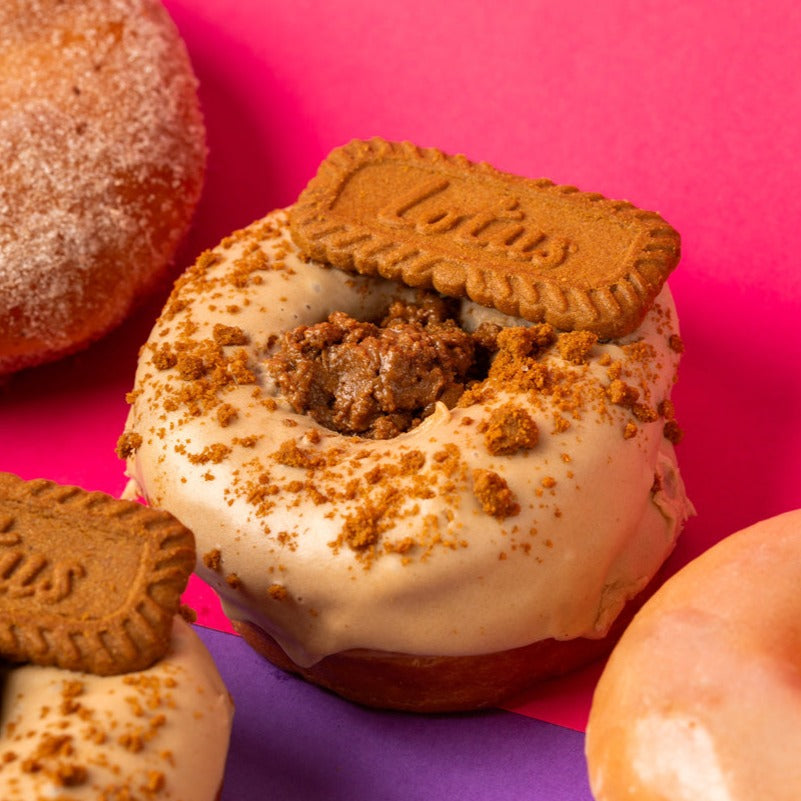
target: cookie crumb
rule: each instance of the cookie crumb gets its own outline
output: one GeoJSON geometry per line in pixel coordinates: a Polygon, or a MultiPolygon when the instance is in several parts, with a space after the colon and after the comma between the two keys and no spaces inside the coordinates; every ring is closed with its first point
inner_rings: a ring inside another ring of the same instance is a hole
{"type": "Polygon", "coordinates": [[[490,415],[484,435],[485,446],[492,455],[511,455],[523,450],[530,450],[538,444],[539,432],[536,422],[526,410],[509,403],[494,410],[490,415]]]}
{"type": "Polygon", "coordinates": [[[491,516],[501,520],[519,514],[520,506],[505,479],[494,471],[482,469],[473,469],[473,493],[484,511],[491,516]]]}
{"type": "Polygon", "coordinates": [[[222,562],[221,553],[220,549],[215,548],[203,555],[202,560],[204,565],[209,569],[218,572],[221,570],[222,562]]]}
{"type": "Polygon", "coordinates": [[[245,332],[241,328],[234,326],[229,326],[217,323],[213,329],[213,338],[218,344],[223,346],[232,345],[242,346],[248,344],[249,338],[245,332]]]}
{"type": "Polygon", "coordinates": [[[134,455],[143,442],[143,438],[140,434],[133,432],[124,432],[117,441],[116,451],[117,455],[120,459],[128,459],[134,455]]]}
{"type": "Polygon", "coordinates": [[[224,403],[217,408],[216,414],[218,422],[221,427],[227,427],[238,418],[238,412],[236,408],[230,404],[224,403]]]}
{"type": "Polygon", "coordinates": [[[668,342],[670,349],[679,354],[683,354],[685,347],[682,339],[679,334],[674,334],[669,337],[668,342]]]}
{"type": "Polygon", "coordinates": [[[365,549],[373,545],[378,541],[380,533],[380,511],[369,505],[360,508],[355,512],[345,518],[343,529],[344,539],[351,548],[355,550],[365,549]]]}
{"type": "Polygon", "coordinates": [[[568,332],[562,333],[558,336],[557,345],[559,352],[563,359],[574,364],[586,363],[593,347],[598,342],[598,336],[590,331],[582,330],[568,332]]]}
{"type": "Polygon", "coordinates": [[[671,419],[666,421],[663,431],[665,438],[675,445],[682,441],[684,434],[684,432],[676,421],[671,419]]]}
{"type": "Polygon", "coordinates": [[[639,390],[619,379],[613,379],[607,390],[608,397],[612,403],[626,407],[632,407],[639,397],[639,390]]]}

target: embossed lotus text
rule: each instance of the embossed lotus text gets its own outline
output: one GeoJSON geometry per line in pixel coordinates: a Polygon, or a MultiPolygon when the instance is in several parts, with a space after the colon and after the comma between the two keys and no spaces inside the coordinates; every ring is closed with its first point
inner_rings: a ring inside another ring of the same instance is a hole
{"type": "Polygon", "coordinates": [[[0,550],[0,595],[5,595],[11,599],[32,598],[44,604],[55,604],[69,596],[72,591],[76,580],[85,577],[86,572],[83,566],[73,561],[52,561],[40,552],[29,552],[19,546],[0,550]]]}
{"type": "Polygon", "coordinates": [[[489,165],[404,143],[375,139],[351,142],[331,152],[288,213],[293,240],[304,256],[356,274],[379,276],[414,288],[434,290],[448,297],[464,298],[530,322],[547,322],[562,330],[590,330],[605,339],[626,335],[636,329],[680,257],[680,237],[658,214],[545,179],[530,179],[502,172],[489,165]]]}
{"type": "Polygon", "coordinates": [[[575,251],[577,247],[564,237],[552,236],[541,230],[521,206],[520,200],[512,195],[502,195],[494,204],[471,210],[462,201],[469,196],[458,180],[429,176],[422,172],[421,180],[377,212],[377,220],[392,228],[407,228],[423,235],[436,235],[449,234],[458,245],[485,249],[495,255],[533,264],[542,268],[556,267],[563,262],[570,250],[575,251]]]}

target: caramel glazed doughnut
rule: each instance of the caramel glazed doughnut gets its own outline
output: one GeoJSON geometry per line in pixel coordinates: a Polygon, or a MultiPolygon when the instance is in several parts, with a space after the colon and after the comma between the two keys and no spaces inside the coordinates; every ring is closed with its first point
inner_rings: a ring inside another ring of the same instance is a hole
{"type": "Polygon", "coordinates": [[[668,580],[642,609],[617,645],[596,688],[587,730],[586,747],[591,788],[598,801],[652,801],[747,801],[757,798],[767,801],[797,801],[801,794],[801,510],[795,510],[758,523],[719,542],[668,580]]]}
{"type": "Polygon", "coordinates": [[[121,675],[101,676],[42,666],[2,667],[2,694],[0,712],[0,796],[6,801],[24,801],[47,798],[93,801],[100,799],[191,799],[195,801],[214,801],[220,795],[233,713],[230,697],[207,650],[185,620],[175,618],[170,652],[160,661],[146,670],[121,675]]]}
{"type": "Polygon", "coordinates": [[[490,321],[511,332],[485,379],[472,386],[450,409],[441,401],[419,425],[391,439],[369,439],[337,433],[292,408],[266,364],[285,331],[318,323],[337,310],[360,320],[375,319],[396,299],[415,300],[416,291],[379,277],[350,274],[301,257],[290,235],[286,211],[277,211],[221,242],[182,276],[142,352],[126,428],[118,447],[131,479],[128,492],[171,512],[197,535],[200,575],[220,594],[225,612],[251,644],[278,664],[365,704],[423,711],[489,705],[541,677],[566,670],[604,649],[604,637],[623,607],[646,586],[672,548],[690,508],[667,434],[676,433],[669,396],[681,350],[674,305],[665,288],[637,332],[619,341],[600,343],[580,332],[557,335],[549,326],[535,326],[467,300],[458,301],[458,322],[468,331],[490,321]],[[537,350],[538,359],[515,361],[524,340],[537,350]]]}
{"type": "Polygon", "coordinates": [[[0,376],[71,353],[96,339],[122,320],[135,302],[160,279],[184,235],[200,195],[205,165],[205,133],[193,74],[183,42],[163,7],[155,0],[4,0],[0,5],[0,376]]]}

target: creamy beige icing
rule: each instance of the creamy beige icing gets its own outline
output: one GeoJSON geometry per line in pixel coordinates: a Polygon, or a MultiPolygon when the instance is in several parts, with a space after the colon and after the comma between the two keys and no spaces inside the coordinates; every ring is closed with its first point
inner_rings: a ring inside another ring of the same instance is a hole
{"type": "Polygon", "coordinates": [[[170,799],[177,801],[214,801],[222,782],[233,711],[231,700],[209,653],[188,624],[176,617],[170,653],[156,665],[141,672],[105,677],[31,665],[3,669],[2,702],[0,709],[0,796],[6,801],[29,801],[36,798],[61,798],[76,801],[105,798],[170,799]]]}
{"type": "MultiPolygon", "coordinates": [[[[326,655],[353,648],[441,655],[492,653],[548,638],[601,637],[626,601],[644,587],[668,555],[690,509],[678,471],[673,447],[663,434],[665,416],[637,421],[628,407],[608,400],[615,369],[650,408],[665,410],[678,362],[676,313],[669,292],[664,290],[639,330],[621,342],[593,345],[587,361],[572,365],[553,346],[540,359],[553,376],[562,375],[565,388],[524,395],[496,381],[483,403],[438,409],[418,427],[390,441],[346,438],[291,410],[264,371],[262,361],[282,331],[322,321],[335,309],[363,319],[382,311],[392,297],[413,297],[413,291],[379,278],[353,275],[301,258],[290,238],[284,212],[276,212],[226,240],[184,274],[142,352],[122,447],[133,492],[174,514],[195,533],[202,560],[197,572],[217,590],[231,619],[253,622],[274,637],[297,664],[309,665],[326,655]],[[509,455],[492,455],[481,432],[494,411],[510,403],[527,411],[540,428],[537,446],[509,455]],[[503,481],[520,508],[518,513],[492,516],[478,497],[476,469],[503,481]]],[[[486,319],[520,327],[526,323],[463,300],[460,321],[469,331],[486,319]]]]}

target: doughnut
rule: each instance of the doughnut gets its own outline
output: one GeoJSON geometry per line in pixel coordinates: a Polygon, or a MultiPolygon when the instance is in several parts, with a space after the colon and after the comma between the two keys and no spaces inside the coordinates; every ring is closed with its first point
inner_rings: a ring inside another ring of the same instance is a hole
{"type": "Polygon", "coordinates": [[[664,286],[630,333],[609,341],[588,330],[560,331],[551,324],[513,316],[470,299],[376,274],[362,262],[363,272],[340,269],[310,256],[298,245],[291,209],[274,211],[200,256],[178,281],[141,354],[118,451],[130,479],[127,492],[171,513],[196,533],[199,575],[215,589],[232,624],[254,648],[278,665],[362,704],[425,712],[488,706],[542,678],[564,672],[608,650],[616,629],[662,565],[692,509],[678,471],[674,446],[681,433],[669,398],[682,349],[672,297],[664,286]]]}
{"type": "Polygon", "coordinates": [[[801,798],[801,593],[801,509],[761,521],[720,541],[670,578],[641,609],[614,649],[595,691],[587,729],[586,749],[591,789],[597,801],[632,799],[743,801],[755,798],[788,801],[801,798]]]}
{"type": "Polygon", "coordinates": [[[135,303],[162,279],[189,224],[201,192],[206,160],[205,132],[193,74],[185,46],[163,7],[155,0],[7,0],[0,5],[0,376],[58,358],[88,345],[122,321],[135,303]]]}
{"type": "Polygon", "coordinates": [[[180,599],[196,560],[193,534],[167,512],[44,479],[26,481],[13,474],[0,472],[0,785],[4,801],[39,798],[110,799],[188,798],[211,801],[219,797],[234,710],[210,654],[180,614],[180,599]]]}
{"type": "Polygon", "coordinates": [[[2,691],[0,710],[0,785],[4,801],[27,801],[34,798],[68,798],[77,801],[104,798],[190,798],[194,801],[215,801],[220,795],[233,713],[231,699],[207,650],[187,622],[176,616],[169,653],[148,669],[121,675],[103,676],[38,665],[2,666],[2,691]]]}

